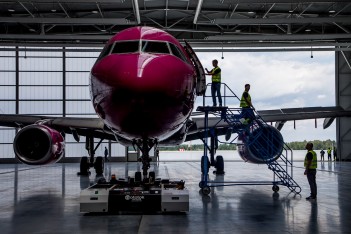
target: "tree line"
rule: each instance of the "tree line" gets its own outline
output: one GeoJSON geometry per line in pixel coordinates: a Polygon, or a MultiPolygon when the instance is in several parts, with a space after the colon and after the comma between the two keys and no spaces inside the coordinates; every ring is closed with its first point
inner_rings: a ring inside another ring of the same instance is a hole
{"type": "MultiPolygon", "coordinates": [[[[306,140],[302,141],[297,141],[286,143],[291,150],[305,150],[305,145],[306,147],[307,142],[312,142],[314,146],[313,149],[318,150],[332,148],[336,146],[336,142],[333,140],[328,139],[328,140],[323,141],[319,140],[307,141],[306,140]]],[[[178,151],[182,150],[189,151],[198,151],[203,150],[204,145],[202,144],[180,144],[182,145],[163,147],[159,147],[160,152],[161,151],[178,151]]],[[[218,150],[236,150],[237,148],[235,144],[222,144],[218,145],[218,150]]]]}

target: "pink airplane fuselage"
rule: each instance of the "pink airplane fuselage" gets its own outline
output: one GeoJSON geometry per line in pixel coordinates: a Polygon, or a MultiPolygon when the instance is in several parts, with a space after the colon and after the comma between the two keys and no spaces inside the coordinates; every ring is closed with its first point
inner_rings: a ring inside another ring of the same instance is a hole
{"type": "Polygon", "coordinates": [[[181,45],[173,36],[159,29],[148,27],[134,27],[122,31],[110,39],[91,71],[90,86],[90,91],[93,104],[97,113],[116,134],[128,140],[141,139],[156,139],[160,141],[171,136],[183,126],[191,114],[194,104],[196,79],[194,66],[181,45]]]}

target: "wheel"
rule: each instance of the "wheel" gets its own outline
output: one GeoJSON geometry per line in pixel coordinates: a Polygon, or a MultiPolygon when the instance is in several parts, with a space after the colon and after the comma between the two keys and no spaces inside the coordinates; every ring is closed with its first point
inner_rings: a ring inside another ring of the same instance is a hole
{"type": "Polygon", "coordinates": [[[216,165],[215,163],[216,170],[216,174],[224,174],[224,162],[223,157],[219,155],[219,156],[216,157],[216,165]]]}
{"type": "Polygon", "coordinates": [[[141,172],[135,172],[135,182],[141,182],[142,180],[142,176],[141,172]]]}
{"type": "Polygon", "coordinates": [[[201,170],[202,174],[204,174],[208,174],[208,169],[209,171],[210,165],[209,160],[207,156],[202,156],[201,161],[201,170]],[[205,167],[206,164],[207,166],[207,168],[206,168],[205,167]],[[206,170],[206,173],[205,172],[205,168],[206,170]]]}
{"type": "Polygon", "coordinates": [[[273,184],[272,189],[274,192],[278,192],[279,190],[279,186],[275,185],[274,186],[273,184]]]}
{"type": "Polygon", "coordinates": [[[103,157],[99,156],[97,157],[96,158],[94,163],[94,167],[96,171],[96,174],[100,175],[103,174],[104,168],[104,161],[103,157]]]}
{"type": "Polygon", "coordinates": [[[207,186],[206,185],[203,189],[202,187],[202,193],[205,195],[209,195],[211,191],[211,188],[207,186]]]}
{"type": "Polygon", "coordinates": [[[80,170],[79,174],[82,175],[89,175],[89,168],[90,168],[89,164],[88,157],[85,156],[81,158],[80,165],[80,170]]]}
{"type": "Polygon", "coordinates": [[[154,171],[150,171],[149,174],[149,178],[151,182],[154,182],[155,180],[155,172],[154,171]]]}

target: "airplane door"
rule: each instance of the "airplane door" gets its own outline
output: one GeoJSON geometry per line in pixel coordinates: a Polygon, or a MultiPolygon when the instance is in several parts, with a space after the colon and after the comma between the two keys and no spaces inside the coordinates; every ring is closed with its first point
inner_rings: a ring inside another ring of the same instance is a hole
{"type": "Polygon", "coordinates": [[[196,92],[197,96],[201,96],[205,94],[206,88],[206,81],[205,72],[202,65],[194,51],[190,45],[185,40],[185,44],[184,48],[187,53],[191,59],[194,65],[196,72],[197,77],[196,92]]]}

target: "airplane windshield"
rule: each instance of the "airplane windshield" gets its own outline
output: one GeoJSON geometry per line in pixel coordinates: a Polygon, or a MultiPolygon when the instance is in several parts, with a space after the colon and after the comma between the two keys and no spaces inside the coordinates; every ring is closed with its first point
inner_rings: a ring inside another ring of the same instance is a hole
{"type": "Polygon", "coordinates": [[[111,53],[114,54],[132,53],[138,52],[139,50],[139,41],[119,41],[121,42],[116,42],[113,49],[111,53]]]}
{"type": "Polygon", "coordinates": [[[142,41],[142,52],[149,53],[157,53],[166,54],[170,54],[170,52],[166,42],[162,42],[148,41],[142,41]]]}
{"type": "Polygon", "coordinates": [[[184,61],[186,61],[186,59],[185,55],[181,52],[179,48],[173,44],[170,43],[170,45],[169,43],[172,54],[181,59],[184,61]]]}

